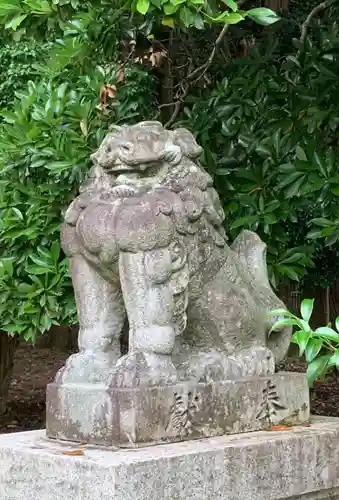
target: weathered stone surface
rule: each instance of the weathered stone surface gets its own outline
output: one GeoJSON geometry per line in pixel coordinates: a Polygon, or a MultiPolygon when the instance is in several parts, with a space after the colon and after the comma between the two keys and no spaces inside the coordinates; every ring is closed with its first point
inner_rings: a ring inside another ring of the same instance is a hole
{"type": "MultiPolygon", "coordinates": [[[[168,432],[164,430],[176,392],[173,388],[189,383],[191,392],[205,400],[203,426],[209,421],[207,436],[229,430],[230,424],[222,421],[222,407],[226,406],[222,394],[223,383],[230,389],[228,405],[239,406],[240,382],[226,382],[257,377],[258,381],[253,383],[254,397],[259,402],[265,377],[273,377],[276,363],[283,358],[290,344],[291,326],[284,326],[273,333],[270,328],[277,318],[266,317],[271,310],[284,307],[269,285],[265,255],[266,247],[255,233],[244,231],[229,248],[223,226],[224,214],[210,176],[200,165],[198,158],[202,150],[186,129],[165,130],[159,122],[143,122],[133,126],[121,127],[108,135],[92,158],[94,164],[87,183],[67,211],[62,230],[62,246],[69,259],[79,318],[79,353],[72,355],[57,375],[54,385],[48,391],[48,431],[50,435],[58,433],[62,427],[65,436],[84,436],[91,442],[109,445],[115,432],[115,441],[126,444],[127,431],[122,429],[122,422],[131,429],[130,443],[167,439],[168,432]],[[120,357],[120,336],[127,318],[129,326],[129,352],[120,357]],[[128,408],[141,407],[143,399],[146,405],[139,415],[134,415],[128,408]],[[152,429],[155,436],[135,430],[135,426],[152,429]]],[[[257,424],[248,422],[244,430],[256,429],[257,424]]],[[[240,420],[240,412],[226,419],[240,420]]],[[[242,391],[249,390],[246,382],[242,391]]]]}
{"type": "Polygon", "coordinates": [[[0,496],[1,500],[173,500],[275,500],[280,499],[303,500],[337,500],[339,496],[339,419],[318,419],[308,428],[299,426],[280,432],[267,431],[199,440],[184,443],[170,444],[134,450],[103,450],[92,447],[45,441],[43,431],[0,436],[0,496]],[[67,456],[62,453],[80,448],[84,452],[83,456],[67,456]]]}
{"type": "Polygon", "coordinates": [[[185,383],[160,387],[121,389],[100,387],[95,390],[95,385],[50,385],[48,389],[47,422],[47,435],[51,438],[92,443],[99,445],[129,447],[180,441],[229,434],[254,431],[266,428],[272,424],[284,421],[290,423],[307,422],[309,418],[309,391],[304,374],[292,373],[279,373],[269,377],[253,378],[194,385],[185,383]]]}
{"type": "Polygon", "coordinates": [[[112,443],[113,425],[114,423],[113,402],[109,394],[106,390],[104,384],[50,384],[47,388],[46,423],[47,429],[47,436],[54,438],[73,441],[93,443],[97,445],[110,446],[112,443]]]}
{"type": "Polygon", "coordinates": [[[80,353],[71,357],[57,379],[57,383],[106,383],[115,371],[115,387],[128,387],[172,385],[178,381],[193,380],[197,383],[274,374],[274,359],[279,361],[284,357],[290,341],[291,327],[284,327],[270,336],[269,332],[273,319],[265,316],[271,309],[284,307],[272,290],[268,281],[265,257],[266,247],[254,233],[245,230],[229,248],[223,226],[224,214],[210,176],[199,164],[198,158],[202,151],[188,130],[165,130],[159,122],[143,122],[133,126],[122,127],[108,135],[92,158],[94,165],[87,183],[67,211],[62,231],[63,248],[69,257],[80,322],[79,343],[80,353]],[[128,353],[120,359],[119,341],[126,315],[130,324],[128,353]]]}

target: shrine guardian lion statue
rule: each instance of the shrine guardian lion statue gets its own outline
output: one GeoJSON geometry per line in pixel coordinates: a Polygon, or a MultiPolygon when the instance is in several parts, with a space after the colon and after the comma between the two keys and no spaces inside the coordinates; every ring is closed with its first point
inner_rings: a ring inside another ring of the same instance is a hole
{"type": "Polygon", "coordinates": [[[197,161],[203,151],[186,129],[166,130],[159,122],[143,122],[135,125],[117,128],[107,135],[96,153],[92,155],[93,166],[88,179],[81,192],[67,210],[62,231],[63,248],[69,259],[80,323],[79,352],[69,358],[65,367],[59,372],[58,379],[63,382],[108,383],[115,387],[134,387],[172,384],[182,380],[205,382],[252,376],[263,376],[274,372],[276,362],[283,358],[290,343],[291,329],[287,327],[270,334],[270,328],[277,318],[267,320],[269,310],[284,307],[272,290],[268,281],[264,245],[255,233],[243,231],[230,247],[223,228],[224,214],[210,176],[197,161]],[[120,353],[120,336],[127,316],[129,326],[129,351],[124,357],[120,353]]]}

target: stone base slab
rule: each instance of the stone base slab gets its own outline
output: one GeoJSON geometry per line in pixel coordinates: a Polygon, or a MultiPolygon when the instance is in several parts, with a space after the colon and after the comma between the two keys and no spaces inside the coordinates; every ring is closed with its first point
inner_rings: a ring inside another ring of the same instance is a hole
{"type": "Polygon", "coordinates": [[[309,418],[309,391],[304,373],[278,373],[270,377],[253,378],[218,382],[193,386],[188,383],[161,387],[129,389],[107,389],[104,385],[76,384],[61,385],[49,384],[47,392],[47,436],[54,439],[80,442],[104,446],[117,446],[131,448],[141,446],[159,444],[261,430],[272,424],[283,422],[294,423],[307,422],[309,418]]]}
{"type": "Polygon", "coordinates": [[[1,500],[125,500],[274,500],[282,499],[305,500],[339,500],[339,418],[312,418],[310,427],[296,426],[283,431],[262,431],[245,434],[219,437],[188,442],[147,447],[133,450],[101,449],[88,445],[80,446],[46,439],[44,430],[0,436],[0,496],[1,500]]]}

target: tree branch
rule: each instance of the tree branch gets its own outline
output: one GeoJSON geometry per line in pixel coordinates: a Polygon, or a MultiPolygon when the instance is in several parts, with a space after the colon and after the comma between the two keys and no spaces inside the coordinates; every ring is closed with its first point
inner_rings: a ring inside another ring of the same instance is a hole
{"type": "Polygon", "coordinates": [[[172,126],[177,118],[181,110],[181,108],[187,96],[190,89],[190,85],[187,83],[182,93],[182,94],[174,104],[174,109],[172,114],[170,118],[165,125],[165,128],[168,128],[172,126]]]}
{"type": "Polygon", "coordinates": [[[212,51],[207,61],[196,69],[186,76],[186,81],[192,81],[197,78],[198,79],[200,79],[203,75],[206,72],[213,62],[216,55],[219,47],[223,40],[230,25],[226,24],[225,24],[218,36],[214,44],[213,50],[212,51]]]}
{"type": "Polygon", "coordinates": [[[300,41],[304,44],[312,21],[317,15],[333,5],[334,4],[338,2],[338,0],[327,0],[314,7],[313,9],[308,15],[302,26],[301,31],[300,41]]]}
{"type": "Polygon", "coordinates": [[[227,31],[230,25],[225,24],[222,29],[217,38],[214,44],[213,49],[206,62],[195,69],[187,75],[184,79],[182,83],[182,93],[174,105],[174,109],[172,115],[168,121],[165,125],[165,128],[168,128],[172,126],[179,114],[182,106],[189,92],[191,86],[194,80],[197,81],[203,76],[212,64],[217,53],[219,47],[222,42],[227,31]]]}
{"type": "MultiPolygon", "coordinates": [[[[170,118],[166,124],[165,123],[165,128],[168,128],[172,126],[179,114],[182,106],[189,92],[191,85],[195,82],[199,81],[203,77],[210,67],[214,61],[215,57],[224,38],[230,26],[229,24],[225,24],[219,34],[214,43],[213,48],[206,62],[195,69],[186,75],[186,76],[180,84],[182,91],[174,105],[174,109],[172,114],[170,118]]],[[[237,3],[238,7],[241,7],[247,0],[239,0],[237,3]]],[[[327,0],[332,2],[335,0],[327,0]]]]}

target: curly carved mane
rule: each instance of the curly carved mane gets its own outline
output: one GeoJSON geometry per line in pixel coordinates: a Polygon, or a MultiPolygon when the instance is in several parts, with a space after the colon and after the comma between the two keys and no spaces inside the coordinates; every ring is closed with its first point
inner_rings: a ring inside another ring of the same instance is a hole
{"type": "MultiPolygon", "coordinates": [[[[180,197],[182,203],[174,205],[173,210],[178,232],[182,234],[195,234],[198,230],[203,232],[207,241],[207,231],[218,246],[224,246],[227,237],[222,226],[224,219],[224,213],[217,195],[213,187],[213,180],[200,164],[199,157],[203,150],[196,142],[193,136],[188,130],[180,128],[173,131],[167,130],[158,122],[143,122],[132,126],[115,127],[105,138],[98,150],[91,157],[94,164],[89,174],[88,179],[81,189],[82,193],[89,191],[96,191],[112,193],[117,189],[117,199],[124,196],[120,194],[121,190],[116,188],[115,179],[107,173],[107,166],[119,157],[119,148],[127,144],[135,151],[134,155],[127,159],[136,170],[138,165],[158,164],[158,171],[153,177],[149,176],[150,185],[147,189],[147,194],[166,188],[180,197]]],[[[138,194],[138,181],[134,181],[137,188],[136,196],[145,195],[145,190],[138,194]]],[[[145,168],[146,174],[145,178],[147,183],[147,168],[145,168]]]]}

